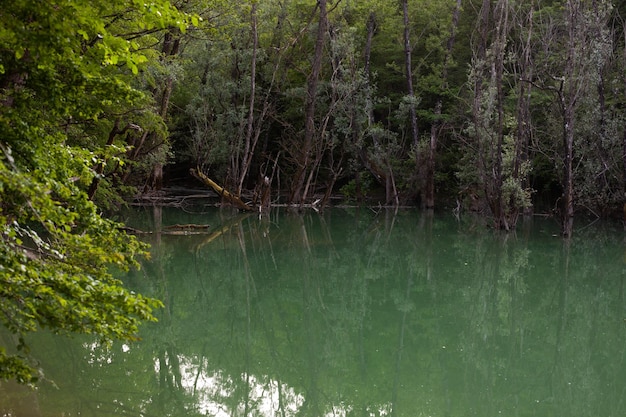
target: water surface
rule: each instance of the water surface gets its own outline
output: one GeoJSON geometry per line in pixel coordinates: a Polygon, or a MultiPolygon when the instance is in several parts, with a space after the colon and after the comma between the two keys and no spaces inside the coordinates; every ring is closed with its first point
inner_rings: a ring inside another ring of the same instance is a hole
{"type": "Polygon", "coordinates": [[[155,232],[142,237],[152,244],[152,260],[144,262],[142,270],[122,277],[132,289],[162,299],[166,307],[158,312],[159,322],[142,327],[141,342],[100,347],[93,338],[66,339],[38,333],[33,352],[40,360],[48,378],[35,392],[0,389],[0,414],[7,416],[369,416],[626,416],[626,375],[625,246],[622,228],[605,224],[579,228],[570,244],[557,237],[558,225],[551,219],[528,220],[513,234],[497,234],[466,217],[458,221],[450,216],[430,216],[418,211],[333,210],[320,215],[316,213],[292,214],[275,211],[267,218],[216,210],[198,215],[164,208],[130,213],[123,219],[137,229],[155,232]],[[167,224],[210,224],[209,231],[198,234],[164,234],[167,224]]]}

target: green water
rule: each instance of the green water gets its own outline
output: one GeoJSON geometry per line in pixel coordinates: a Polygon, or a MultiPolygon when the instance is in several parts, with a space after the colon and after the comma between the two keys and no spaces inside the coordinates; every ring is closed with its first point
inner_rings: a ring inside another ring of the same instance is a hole
{"type": "Polygon", "coordinates": [[[123,278],[135,290],[162,299],[167,307],[158,312],[160,323],[143,326],[140,343],[116,344],[107,349],[86,338],[63,339],[41,334],[33,339],[34,351],[52,383],[44,382],[35,393],[4,387],[0,392],[0,415],[7,416],[393,416],[580,416],[601,417],[626,415],[626,306],[624,288],[626,273],[624,231],[616,225],[581,225],[569,245],[557,236],[559,224],[549,219],[533,219],[521,225],[515,234],[499,235],[466,217],[458,221],[451,216],[429,216],[418,211],[331,210],[323,215],[312,213],[301,215],[274,212],[266,219],[214,210],[200,215],[165,209],[130,214],[123,219],[139,230],[159,230],[176,223],[210,224],[209,233],[186,235],[149,234],[144,237],[153,245],[151,261],[123,278]]]}

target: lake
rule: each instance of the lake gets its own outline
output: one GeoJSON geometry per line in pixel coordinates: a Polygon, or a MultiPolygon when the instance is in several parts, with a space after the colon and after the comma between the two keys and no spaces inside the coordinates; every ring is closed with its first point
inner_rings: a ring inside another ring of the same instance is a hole
{"type": "Polygon", "coordinates": [[[47,377],[34,392],[5,384],[0,387],[0,416],[216,416],[368,416],[568,416],[626,416],[626,243],[621,224],[580,224],[569,243],[558,237],[559,225],[554,219],[535,218],[522,221],[514,234],[495,233],[470,216],[432,215],[415,210],[332,209],[323,213],[292,214],[276,209],[267,217],[215,209],[199,214],[170,209],[153,208],[126,213],[122,219],[135,229],[154,232],[139,236],[152,244],[152,256],[141,269],[120,277],[134,290],[163,300],[165,308],[156,312],[160,322],[142,326],[141,341],[102,347],[91,337],[61,338],[42,332],[29,339],[47,377]],[[209,224],[208,230],[198,228],[173,234],[167,226],[176,224],[209,224]]]}

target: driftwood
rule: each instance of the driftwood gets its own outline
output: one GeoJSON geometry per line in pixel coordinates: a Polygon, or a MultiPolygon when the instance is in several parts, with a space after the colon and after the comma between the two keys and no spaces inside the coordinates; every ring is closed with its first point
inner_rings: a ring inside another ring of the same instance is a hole
{"type": "Polygon", "coordinates": [[[208,234],[210,226],[202,224],[176,224],[174,225],[164,226],[162,231],[145,231],[125,226],[119,229],[135,235],[150,234],[178,235],[203,234],[208,234]]]}
{"type": "Polygon", "coordinates": [[[164,229],[169,230],[192,230],[207,229],[211,226],[204,224],[176,224],[172,225],[164,226],[164,229]]]}
{"type": "Polygon", "coordinates": [[[246,204],[238,197],[234,195],[227,190],[220,186],[200,171],[192,168],[190,171],[191,175],[193,176],[204,184],[210,187],[218,194],[235,206],[241,209],[248,211],[253,211],[253,207],[246,204]]]}

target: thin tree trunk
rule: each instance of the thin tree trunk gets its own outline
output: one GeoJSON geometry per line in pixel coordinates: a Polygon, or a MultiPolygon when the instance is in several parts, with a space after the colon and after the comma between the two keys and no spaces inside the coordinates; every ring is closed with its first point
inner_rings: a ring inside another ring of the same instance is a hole
{"type": "MultiPolygon", "coordinates": [[[[412,57],[412,49],[410,39],[410,22],[408,4],[408,0],[402,0],[402,6],[404,30],[403,38],[404,42],[405,71],[407,91],[407,95],[410,101],[409,106],[409,113],[411,133],[411,138],[413,146],[416,152],[418,151],[419,137],[417,118],[414,100],[415,96],[413,84],[412,57]]],[[[419,155],[416,159],[416,169],[419,175],[419,155]]]]}
{"type": "Polygon", "coordinates": [[[322,64],[323,52],[327,29],[327,0],[318,0],[317,4],[319,8],[319,20],[314,54],[310,73],[307,80],[307,87],[304,110],[305,110],[305,124],[303,144],[300,159],[295,178],[291,197],[290,199],[292,203],[304,203],[302,192],[305,181],[307,178],[306,172],[310,169],[314,169],[309,166],[311,161],[311,154],[316,132],[315,118],[316,104],[316,98],[319,80],[322,64]]]}
{"type": "MultiPolygon", "coordinates": [[[[96,174],[93,178],[89,188],[87,194],[89,200],[93,200],[94,197],[99,185],[100,180],[104,171],[104,163],[102,162],[96,166],[95,170],[95,174],[96,174]]],[[[119,118],[115,120],[114,125],[109,134],[105,147],[113,144],[115,137],[124,132],[119,129],[119,124],[120,120],[119,118]]]]}
{"type": "MultiPolygon", "coordinates": [[[[377,26],[376,16],[374,12],[370,12],[366,26],[367,32],[364,54],[364,71],[366,79],[367,93],[366,101],[367,117],[367,124],[368,128],[374,127],[375,120],[374,119],[373,102],[371,94],[371,50],[373,39],[377,26]]],[[[366,150],[362,146],[359,149],[359,155],[364,166],[380,184],[386,187],[386,191],[387,197],[391,196],[391,189],[387,180],[387,170],[377,164],[369,156],[366,150]]],[[[380,149],[378,138],[373,135],[372,139],[376,150],[379,153],[380,149]]],[[[357,186],[360,190],[359,183],[357,180],[357,186]]],[[[359,189],[357,196],[361,194],[359,189]]],[[[392,200],[387,200],[387,204],[391,201],[392,200]]],[[[360,178],[358,175],[356,179],[360,178]]]]}
{"type": "MultiPolygon", "coordinates": [[[[161,94],[159,103],[160,105],[159,110],[159,114],[162,118],[166,118],[169,106],[169,103],[173,87],[173,76],[168,76],[166,80],[161,94]]],[[[165,57],[171,57],[178,54],[180,47],[180,38],[171,32],[166,32],[162,52],[165,57]]]]}
{"type": "MultiPolygon", "coordinates": [[[[623,131],[622,144],[622,181],[623,203],[623,224],[625,232],[626,230],[626,126],[623,131]]],[[[626,67],[626,24],[623,29],[624,45],[624,52],[623,50],[624,57],[623,66],[626,67]]],[[[623,77],[624,91],[626,94],[626,75],[623,77]]]]}
{"type": "Polygon", "coordinates": [[[252,154],[257,141],[252,143],[254,132],[254,116],[256,89],[256,73],[258,46],[257,15],[257,2],[252,2],[250,15],[253,46],[251,62],[250,87],[250,100],[244,148],[237,186],[237,196],[241,195],[243,184],[247,175],[252,158],[252,154]]]}
{"type": "Polygon", "coordinates": [[[527,174],[520,171],[522,166],[528,159],[528,148],[531,136],[531,125],[530,104],[532,89],[532,84],[523,80],[532,80],[533,70],[531,56],[531,43],[533,31],[533,9],[531,5],[528,11],[525,21],[522,22],[522,26],[527,28],[528,33],[523,47],[518,79],[522,80],[519,84],[519,94],[517,106],[517,126],[515,150],[515,157],[513,169],[513,176],[516,180],[521,182],[522,187],[526,189],[529,187],[527,174]]]}
{"type": "Polygon", "coordinates": [[[496,128],[497,140],[495,159],[494,179],[495,189],[494,214],[497,229],[509,230],[510,226],[507,221],[505,204],[503,200],[503,160],[504,122],[504,108],[503,77],[506,39],[508,34],[509,27],[508,15],[509,7],[508,0],[500,0],[497,4],[498,22],[496,29],[495,52],[494,50],[495,59],[492,75],[495,83],[497,94],[497,124],[496,128]]]}
{"type": "Polygon", "coordinates": [[[573,107],[570,103],[565,103],[565,113],[563,119],[563,135],[564,157],[563,192],[562,235],[567,238],[571,237],[573,232],[574,204],[573,173],[574,136],[574,120],[575,122],[573,107]]]}
{"type": "Polygon", "coordinates": [[[477,27],[478,37],[478,44],[472,58],[472,63],[475,73],[472,107],[472,115],[476,133],[476,146],[478,157],[476,164],[477,174],[478,178],[484,189],[485,198],[489,198],[490,192],[488,188],[487,173],[484,144],[481,135],[485,127],[482,115],[481,105],[483,97],[484,87],[484,68],[487,51],[488,38],[491,8],[491,4],[490,0],[483,0],[478,19],[477,27]]]}
{"type": "MultiPolygon", "coordinates": [[[[131,160],[137,160],[143,153],[147,154],[163,146],[164,142],[153,144],[154,141],[158,139],[157,134],[153,131],[144,131],[139,139],[130,144],[133,148],[127,153],[131,160]],[[144,147],[147,144],[152,147],[147,153],[144,147]]],[[[161,88],[156,87],[152,90],[152,94],[158,106],[158,114],[164,121],[167,117],[169,104],[174,83],[174,76],[167,76],[163,82],[161,88]]],[[[164,34],[163,45],[161,51],[163,59],[177,55],[180,48],[180,37],[169,31],[164,34]]],[[[156,162],[152,168],[152,172],[149,179],[151,189],[159,190],[162,186],[163,166],[161,162],[156,162]]],[[[127,169],[122,178],[122,183],[127,183],[132,173],[131,169],[127,169]]]]}
{"type": "Polygon", "coordinates": [[[559,93],[563,117],[563,189],[562,232],[563,237],[570,238],[573,232],[574,204],[573,171],[575,124],[575,115],[577,100],[581,86],[581,80],[576,79],[577,52],[578,32],[577,28],[581,6],[578,0],[567,1],[566,7],[568,31],[566,65],[563,78],[560,85],[559,93]]]}
{"type": "Polygon", "coordinates": [[[366,42],[364,52],[364,71],[366,75],[368,84],[369,84],[371,73],[371,50],[373,38],[376,30],[377,26],[376,16],[374,12],[370,12],[366,26],[367,30],[366,42]]]}
{"type": "Polygon", "coordinates": [[[626,230],[626,127],[623,132],[622,141],[622,179],[623,201],[623,222],[625,232],[626,230]]]}
{"type": "Polygon", "coordinates": [[[373,39],[377,26],[376,16],[374,12],[370,12],[366,26],[367,30],[366,41],[364,51],[364,72],[366,81],[367,93],[367,116],[368,128],[374,126],[374,120],[373,101],[371,95],[371,52],[373,39]]]}
{"type": "MultiPolygon", "coordinates": [[[[173,76],[168,76],[161,92],[159,103],[159,114],[163,120],[165,120],[168,112],[170,99],[173,88],[174,81],[173,76]]],[[[175,35],[171,32],[167,32],[165,35],[163,47],[162,51],[164,56],[169,57],[177,55],[180,48],[180,37],[175,35]]],[[[157,162],[153,167],[151,185],[153,189],[158,190],[162,189],[163,167],[163,163],[157,162]]]]}
{"type": "MultiPolygon", "coordinates": [[[[435,159],[438,140],[443,123],[441,118],[443,106],[443,98],[440,94],[435,104],[434,113],[434,120],[431,126],[431,130],[429,151],[426,166],[426,177],[425,208],[432,209],[435,205],[435,159]]],[[[448,69],[456,37],[456,32],[458,25],[462,0],[457,0],[452,15],[452,21],[450,29],[450,35],[447,42],[441,73],[441,89],[444,93],[448,86],[448,69]]]]}
{"type": "MultiPolygon", "coordinates": [[[[271,80],[265,89],[261,111],[256,117],[251,117],[253,108],[253,104],[251,102],[249,117],[248,134],[251,140],[250,148],[243,164],[245,168],[243,178],[249,173],[252,161],[263,130],[263,124],[273,104],[271,100],[271,97],[281,69],[282,53],[285,49],[281,44],[283,38],[281,29],[286,16],[284,4],[278,16],[278,22],[275,30],[273,34],[275,37],[272,49],[276,54],[271,80]]],[[[261,197],[261,210],[265,210],[269,209],[271,201],[271,185],[279,158],[280,153],[275,157],[274,169],[270,177],[265,176],[265,173],[260,175],[256,188],[262,190],[261,197]]],[[[251,15],[254,35],[254,53],[251,77],[254,87],[251,86],[253,98],[255,96],[256,88],[256,70],[258,58],[258,24],[256,3],[251,15]]],[[[240,186],[239,195],[244,186],[240,186]]]]}
{"type": "MultiPolygon", "coordinates": [[[[364,109],[359,105],[356,91],[352,93],[350,98],[351,102],[350,119],[352,146],[359,151],[358,156],[362,155],[363,148],[362,141],[364,127],[362,125],[359,120],[359,113],[365,110],[367,114],[366,129],[373,124],[373,115],[372,102],[370,94],[370,79],[371,47],[376,26],[375,15],[372,11],[368,18],[366,26],[366,40],[364,50],[364,66],[363,70],[365,89],[365,109],[364,109]]],[[[354,174],[354,179],[356,195],[356,199],[359,204],[362,200],[360,171],[357,167],[354,174]]],[[[333,176],[329,185],[334,186],[343,168],[337,169],[331,165],[333,176]]],[[[322,205],[326,203],[330,196],[330,190],[327,188],[322,205]]],[[[353,80],[359,75],[355,73],[354,67],[358,65],[353,62],[351,74],[353,80]]],[[[340,165],[343,160],[344,152],[345,148],[342,147],[340,165]]]]}

